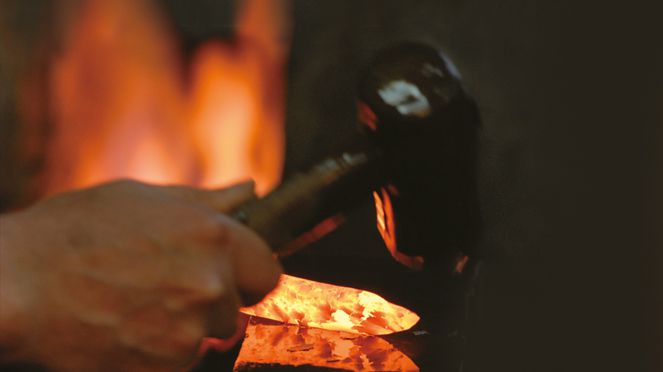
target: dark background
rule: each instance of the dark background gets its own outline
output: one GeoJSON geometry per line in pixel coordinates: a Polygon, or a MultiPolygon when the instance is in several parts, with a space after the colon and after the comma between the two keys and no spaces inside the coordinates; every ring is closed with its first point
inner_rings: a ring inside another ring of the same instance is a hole
{"type": "MultiPolygon", "coordinates": [[[[663,33],[655,15],[660,14],[651,4],[563,1],[299,1],[295,2],[295,30],[288,91],[288,147],[286,173],[298,168],[343,144],[343,133],[354,131],[354,89],[359,66],[377,47],[403,39],[423,40],[439,46],[455,61],[471,94],[477,99],[482,115],[479,185],[483,225],[482,251],[486,254],[479,279],[478,306],[471,322],[467,356],[463,367],[465,371],[660,370],[660,282],[660,245],[647,234],[646,227],[662,226],[647,212],[658,211],[658,195],[653,176],[660,168],[654,127],[660,123],[661,90],[659,49],[663,33]]],[[[328,251],[349,247],[371,249],[371,218],[356,218],[351,225],[330,239],[328,251]]],[[[430,292],[431,296],[441,296],[433,286],[411,290],[430,292]]]]}
{"type": "MultiPolygon", "coordinates": [[[[656,2],[588,2],[564,0],[416,0],[294,0],[294,35],[288,77],[286,176],[339,149],[355,132],[355,87],[360,66],[379,47],[398,40],[420,40],[439,46],[456,62],[469,92],[477,99],[483,119],[480,140],[479,186],[483,227],[481,248],[484,257],[478,284],[478,304],[470,322],[469,341],[463,371],[528,371],[591,370],[654,371],[662,369],[661,257],[659,240],[661,200],[659,133],[663,106],[660,50],[663,32],[656,2]]],[[[207,37],[230,37],[232,1],[167,1],[161,2],[181,35],[186,50],[207,37]]],[[[308,252],[309,257],[348,253],[375,258],[383,254],[368,204],[351,217],[351,223],[308,252]]],[[[1,100],[3,133],[11,133],[11,96],[4,92],[1,100]]],[[[12,84],[7,64],[3,65],[3,84],[12,84]]],[[[4,164],[11,164],[11,148],[3,146],[4,164]]],[[[25,7],[30,18],[44,1],[25,7]]],[[[412,288],[439,297],[435,287],[412,288]]],[[[5,50],[4,60],[20,61],[5,50]]]]}

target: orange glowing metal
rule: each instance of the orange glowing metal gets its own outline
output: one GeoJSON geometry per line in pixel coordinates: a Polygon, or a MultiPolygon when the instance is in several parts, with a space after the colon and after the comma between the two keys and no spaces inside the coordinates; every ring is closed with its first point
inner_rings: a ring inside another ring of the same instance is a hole
{"type": "Polygon", "coordinates": [[[391,303],[371,292],[313,281],[286,275],[282,275],[280,282],[276,289],[260,303],[252,307],[242,309],[243,313],[297,325],[371,335],[384,335],[409,329],[418,322],[419,318],[417,314],[403,307],[391,303]]]}
{"type": "MultiPolygon", "coordinates": [[[[422,269],[424,262],[423,256],[409,256],[399,251],[397,244],[395,225],[395,216],[389,191],[382,187],[379,194],[376,190],[373,193],[376,215],[377,228],[387,248],[390,252],[393,258],[399,262],[413,269],[422,269]]],[[[398,193],[395,187],[390,185],[389,189],[394,195],[398,193]]]]}
{"type": "Polygon", "coordinates": [[[394,226],[394,218],[391,204],[391,200],[387,192],[384,188],[381,188],[381,192],[379,195],[375,190],[373,193],[376,211],[377,228],[387,248],[393,255],[396,251],[396,240],[394,226]]]}
{"type": "Polygon", "coordinates": [[[353,334],[292,326],[257,324],[249,323],[240,353],[235,364],[235,371],[262,365],[302,366],[306,365],[330,368],[341,370],[364,371],[420,371],[413,361],[387,341],[379,337],[353,334]]]}

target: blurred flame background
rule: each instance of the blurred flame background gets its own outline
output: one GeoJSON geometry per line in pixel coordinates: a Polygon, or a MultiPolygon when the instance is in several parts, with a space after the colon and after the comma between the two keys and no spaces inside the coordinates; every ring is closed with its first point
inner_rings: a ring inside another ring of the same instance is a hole
{"type": "MultiPolygon", "coordinates": [[[[264,194],[278,183],[283,167],[284,141],[284,69],[289,43],[287,2],[282,0],[246,0],[238,2],[234,38],[226,41],[214,40],[203,43],[194,52],[190,62],[185,60],[176,38],[157,6],[148,0],[85,0],[73,11],[64,27],[61,45],[51,64],[49,80],[49,113],[52,120],[42,184],[44,195],[92,185],[112,179],[129,178],[160,184],[174,183],[205,187],[218,187],[249,178],[255,179],[258,193],[264,194]]],[[[23,99],[34,100],[28,94],[23,99]]]]}

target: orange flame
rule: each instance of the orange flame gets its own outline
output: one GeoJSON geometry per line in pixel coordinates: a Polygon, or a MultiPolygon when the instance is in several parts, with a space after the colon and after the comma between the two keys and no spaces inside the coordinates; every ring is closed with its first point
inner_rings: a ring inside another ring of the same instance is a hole
{"type": "Polygon", "coordinates": [[[284,144],[283,125],[283,69],[287,49],[284,11],[276,12],[282,1],[245,0],[238,16],[238,34],[232,43],[211,42],[201,47],[194,57],[189,76],[182,76],[181,57],[162,17],[149,0],[87,0],[66,32],[64,46],[52,64],[51,87],[53,127],[45,173],[45,194],[92,185],[112,179],[127,177],[155,183],[174,183],[217,187],[250,177],[256,180],[258,193],[266,193],[278,183],[283,163],[284,144]]]}
{"type": "Polygon", "coordinates": [[[293,326],[258,324],[253,321],[248,324],[245,338],[239,355],[235,364],[235,370],[241,370],[246,367],[253,368],[257,365],[311,366],[331,368],[336,370],[373,371],[420,371],[413,361],[387,341],[379,337],[368,336],[293,326]]]}
{"type": "Polygon", "coordinates": [[[286,275],[282,275],[280,282],[276,289],[260,303],[252,307],[242,309],[243,313],[297,325],[371,335],[384,335],[409,329],[418,322],[419,318],[414,312],[400,306],[390,303],[381,297],[371,292],[313,281],[286,275]]]}

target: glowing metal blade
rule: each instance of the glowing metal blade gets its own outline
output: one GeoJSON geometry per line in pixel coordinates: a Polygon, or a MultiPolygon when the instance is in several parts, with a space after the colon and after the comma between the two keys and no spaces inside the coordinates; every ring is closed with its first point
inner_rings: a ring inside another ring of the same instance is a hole
{"type": "Polygon", "coordinates": [[[409,329],[419,321],[419,315],[403,307],[391,303],[376,294],[363,290],[318,282],[282,274],[278,287],[259,304],[240,310],[244,313],[296,325],[370,335],[384,335],[409,329]]]}

